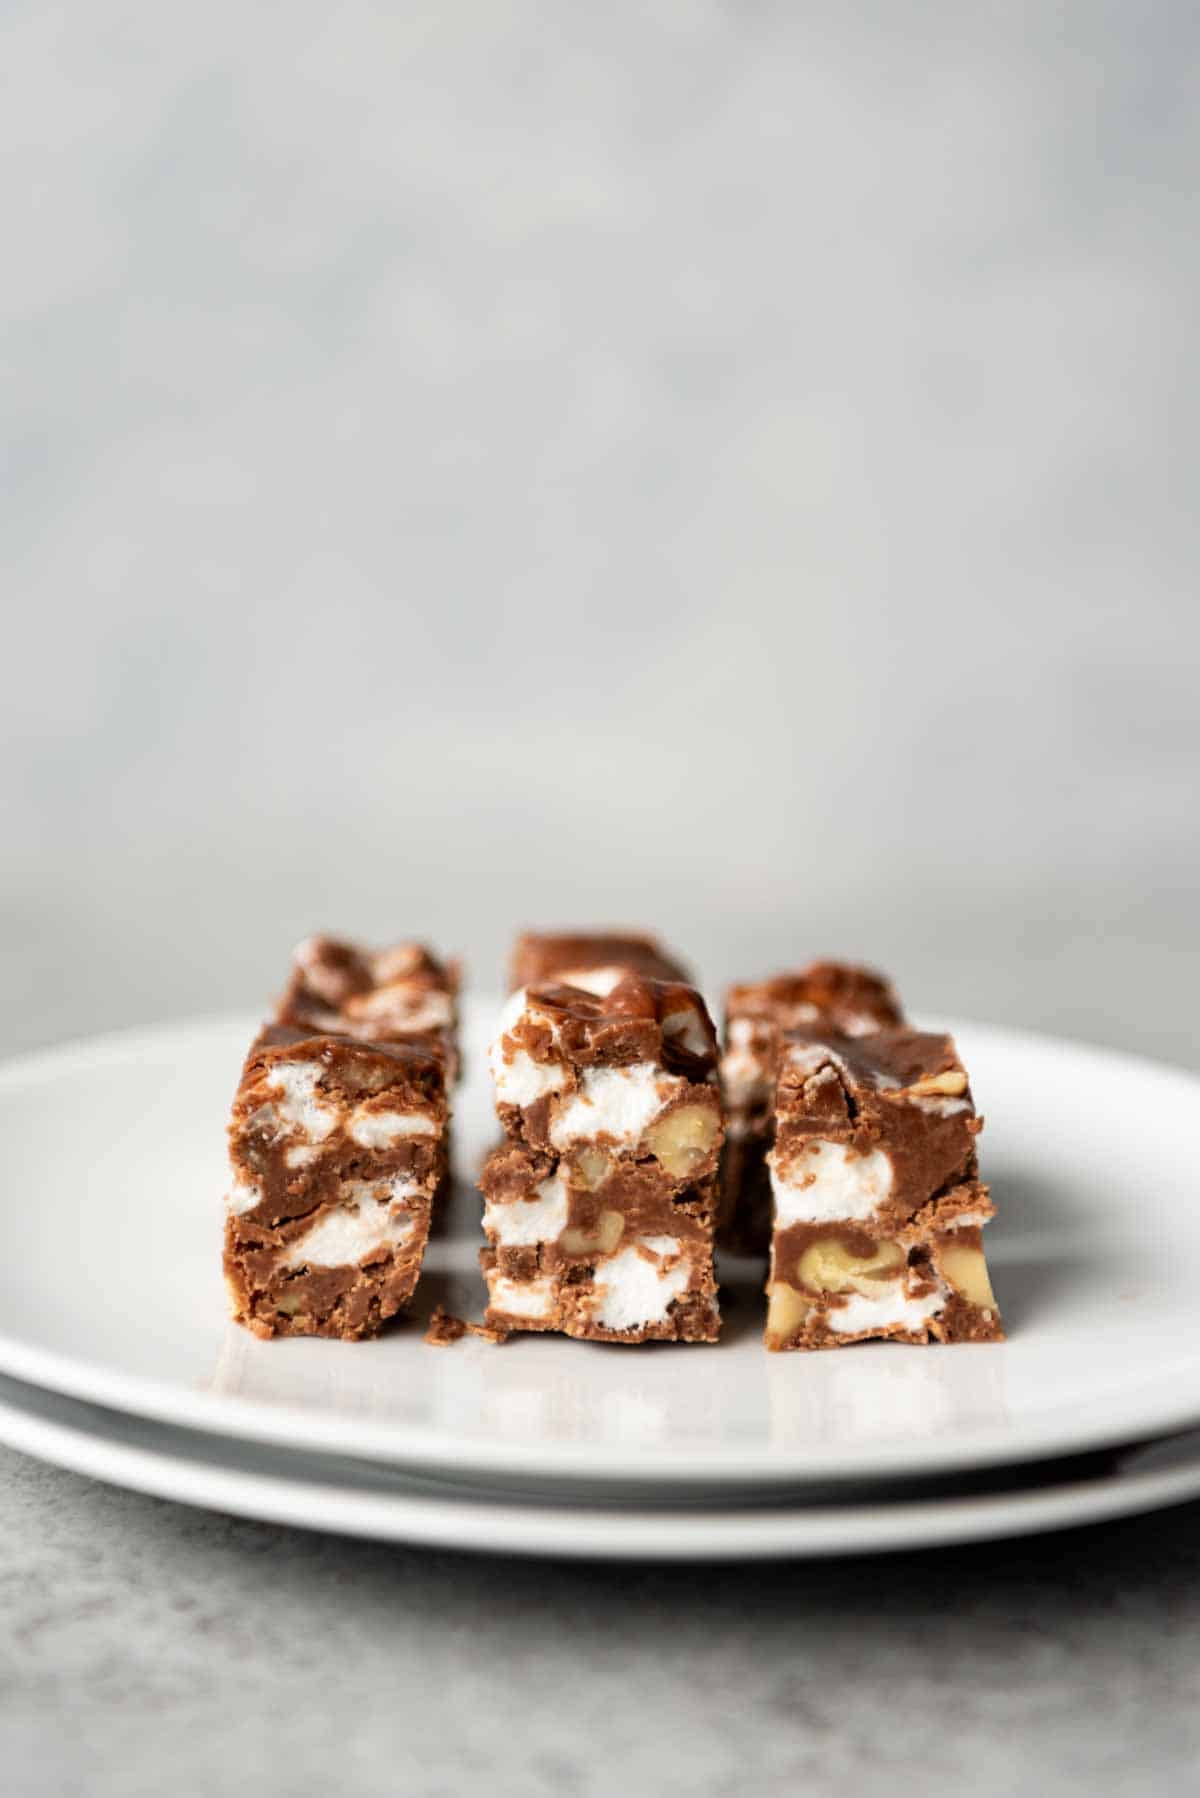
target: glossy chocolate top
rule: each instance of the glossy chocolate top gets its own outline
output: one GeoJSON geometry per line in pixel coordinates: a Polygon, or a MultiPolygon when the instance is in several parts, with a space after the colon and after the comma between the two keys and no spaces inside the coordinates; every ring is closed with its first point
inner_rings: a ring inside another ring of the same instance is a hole
{"type": "Polygon", "coordinates": [[[589,933],[549,933],[527,932],[517,938],[510,965],[510,990],[552,980],[569,980],[571,976],[597,970],[620,969],[659,980],[688,981],[689,971],[650,934],[611,932],[589,933]]]}
{"type": "Polygon", "coordinates": [[[802,969],[781,973],[761,981],[736,984],[728,989],[726,1000],[727,1017],[760,1017],[785,1029],[822,1018],[844,1033],[855,1035],[904,1023],[901,1005],[889,980],[867,968],[831,961],[816,961],[802,969]]]}

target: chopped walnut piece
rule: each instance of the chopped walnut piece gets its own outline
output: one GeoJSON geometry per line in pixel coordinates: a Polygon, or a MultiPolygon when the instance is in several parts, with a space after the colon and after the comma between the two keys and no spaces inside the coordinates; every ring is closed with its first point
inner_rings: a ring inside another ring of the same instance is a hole
{"type": "Polygon", "coordinates": [[[800,1258],[797,1271],[800,1284],[810,1290],[836,1293],[856,1291],[868,1296],[877,1291],[879,1282],[896,1276],[906,1263],[906,1253],[896,1242],[880,1240],[868,1256],[856,1256],[837,1239],[823,1239],[811,1243],[800,1258]]]}
{"type": "Polygon", "coordinates": [[[719,1130],[719,1115],[715,1109],[701,1105],[685,1105],[668,1113],[647,1128],[643,1138],[644,1144],[672,1178],[685,1179],[699,1168],[712,1152],[719,1130]]]}
{"type": "Polygon", "coordinates": [[[576,1227],[563,1230],[559,1238],[559,1245],[565,1254],[576,1256],[592,1256],[598,1254],[611,1254],[622,1237],[625,1221],[622,1213],[608,1208],[600,1213],[595,1230],[589,1232],[576,1227]]]}
{"type": "Polygon", "coordinates": [[[802,1325],[811,1307],[808,1299],[789,1284],[776,1280],[769,1286],[769,1299],[766,1332],[768,1346],[781,1344],[791,1337],[802,1325]]]}
{"type": "Polygon", "coordinates": [[[925,1075],[904,1090],[902,1096],[936,1096],[959,1097],[966,1093],[968,1084],[966,1073],[960,1069],[951,1069],[940,1073],[925,1075]]]}
{"type": "Polygon", "coordinates": [[[569,1165],[578,1182],[585,1190],[592,1191],[601,1186],[611,1173],[614,1164],[609,1156],[599,1149],[586,1147],[577,1153],[569,1165]]]}
{"type": "Polygon", "coordinates": [[[970,1302],[986,1310],[996,1310],[997,1304],[991,1285],[983,1249],[965,1244],[942,1243],[937,1253],[937,1262],[946,1280],[970,1302]]]}

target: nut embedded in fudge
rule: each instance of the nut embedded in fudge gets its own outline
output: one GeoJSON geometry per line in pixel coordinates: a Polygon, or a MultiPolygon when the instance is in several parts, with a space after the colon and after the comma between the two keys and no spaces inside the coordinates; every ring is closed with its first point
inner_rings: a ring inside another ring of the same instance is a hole
{"type": "Polygon", "coordinates": [[[870,1337],[888,1337],[911,1342],[1000,1340],[1003,1333],[984,1258],[980,1229],[995,1210],[977,1169],[976,1139],[983,1122],[976,1116],[967,1076],[950,1037],[894,1027],[856,1038],[813,1029],[788,1032],[781,1041],[774,1146],[768,1158],[774,1204],[766,1343],[772,1349],[830,1347],[870,1337]]]}
{"type": "Polygon", "coordinates": [[[369,1043],[275,1024],[262,1030],[249,1052],[234,1101],[229,1137],[232,1183],[227,1202],[224,1266],[233,1317],[260,1336],[313,1335],[355,1339],[373,1334],[408,1302],[420,1271],[434,1199],[445,1176],[447,1112],[444,1063],[439,1054],[407,1044],[369,1043]]]}
{"type": "Polygon", "coordinates": [[[552,981],[604,995],[627,973],[665,981],[690,983],[690,972],[652,936],[634,933],[526,933],[519,936],[513,950],[510,968],[510,990],[552,981]]]}
{"type": "Polygon", "coordinates": [[[498,1114],[508,1139],[491,1155],[481,1178],[489,1246],[481,1258],[489,1290],[488,1323],[502,1329],[555,1330],[596,1340],[715,1340],[719,1325],[712,1256],[722,1124],[713,1027],[700,996],[688,986],[627,975],[603,996],[563,984],[535,984],[512,995],[490,1053],[498,1114]]]}
{"type": "Polygon", "coordinates": [[[457,1072],[457,992],[460,974],[456,963],[441,963],[422,945],[409,942],[373,952],[332,936],[318,935],[303,940],[294,950],[292,976],[276,1007],[275,1022],[317,1032],[333,1032],[375,1042],[408,1042],[445,1052],[451,1080],[457,1072]]]}
{"type": "Polygon", "coordinates": [[[725,1037],[720,1073],[727,1124],[718,1237],[724,1246],[748,1254],[766,1253],[770,1238],[771,1199],[766,1159],[773,1135],[775,1086],[782,1036],[789,1029],[821,1026],[851,1038],[905,1022],[894,988],[884,977],[866,968],[829,961],[818,961],[801,970],[783,973],[760,981],[735,984],[727,990],[725,1037]]]}

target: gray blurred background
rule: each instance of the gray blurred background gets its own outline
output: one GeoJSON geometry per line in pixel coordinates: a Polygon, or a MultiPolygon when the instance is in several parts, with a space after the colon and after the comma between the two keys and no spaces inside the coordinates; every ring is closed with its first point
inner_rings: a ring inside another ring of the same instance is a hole
{"type": "Polygon", "coordinates": [[[1187,6],[512,5],[56,5],[8,5],[0,25],[5,626],[0,951],[5,1046],[257,1000],[278,983],[291,939],[317,926],[383,939],[415,932],[466,954],[476,983],[490,987],[515,924],[621,920],[658,925],[717,983],[826,950],[882,962],[918,1008],[1033,1023],[1195,1062],[1199,626],[1195,598],[1200,17],[1187,6]]]}

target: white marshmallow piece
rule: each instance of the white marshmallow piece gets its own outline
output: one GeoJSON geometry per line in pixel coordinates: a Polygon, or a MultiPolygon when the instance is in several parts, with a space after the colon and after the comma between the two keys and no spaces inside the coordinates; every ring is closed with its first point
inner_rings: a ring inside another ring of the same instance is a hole
{"type": "Polygon", "coordinates": [[[490,1308],[518,1319],[542,1320],[552,1312],[554,1304],[554,1276],[540,1275],[526,1281],[514,1280],[499,1273],[493,1273],[488,1279],[490,1308]]]}
{"type": "Polygon", "coordinates": [[[697,1056],[705,1056],[711,1051],[711,1044],[700,1014],[694,1006],[688,1005],[668,1014],[662,1021],[662,1030],[664,1037],[680,1041],[685,1050],[697,1056]]]}
{"type": "Polygon", "coordinates": [[[509,1059],[496,1058],[492,1064],[496,1097],[499,1102],[525,1108],[547,1094],[560,1090],[567,1080],[566,1070],[560,1065],[535,1062],[525,1050],[516,1050],[509,1059]]]}
{"type": "Polygon", "coordinates": [[[645,1062],[623,1067],[596,1067],[583,1070],[578,1089],[564,1104],[550,1127],[550,1143],[560,1151],[577,1142],[607,1136],[618,1142],[636,1142],[668,1101],[687,1083],[677,1077],[664,1075],[653,1063],[645,1062]]]}
{"type": "Polygon", "coordinates": [[[436,1134],[436,1121],[426,1113],[406,1113],[372,1110],[360,1105],[352,1114],[347,1127],[349,1136],[361,1146],[373,1149],[386,1149],[403,1137],[436,1134]]]}
{"type": "Polygon", "coordinates": [[[566,1070],[561,1064],[536,1062],[525,1050],[506,1044],[506,1039],[524,1014],[526,1007],[526,991],[522,988],[511,994],[502,1011],[499,1029],[488,1050],[488,1060],[494,1083],[497,1102],[525,1108],[547,1094],[561,1089],[567,1078],[566,1070]]]}
{"type": "Polygon", "coordinates": [[[321,1142],[334,1130],[338,1121],[337,1111],[324,1104],[317,1092],[317,1085],[323,1070],[319,1063],[300,1061],[282,1061],[275,1066],[268,1082],[269,1087],[281,1095],[275,1107],[280,1120],[294,1128],[302,1138],[310,1142],[321,1142]]]}
{"type": "Polygon", "coordinates": [[[330,1267],[359,1264],[363,1258],[384,1248],[394,1249],[402,1245],[415,1228],[415,1221],[405,1208],[405,1202],[420,1190],[416,1183],[402,1176],[390,1182],[352,1182],[344,1188],[345,1203],[326,1213],[310,1230],[290,1244],[281,1259],[286,1266],[304,1265],[330,1267]]]}
{"type": "Polygon", "coordinates": [[[894,1172],[890,1156],[878,1149],[864,1155],[853,1152],[847,1145],[817,1139],[789,1163],[786,1174],[779,1173],[771,1156],[771,1184],[775,1202],[775,1222],[780,1229],[796,1223],[820,1223],[838,1221],[871,1222],[892,1191],[894,1172]]]}
{"type": "Polygon", "coordinates": [[[565,1169],[559,1168],[557,1172],[536,1186],[534,1198],[522,1198],[502,1203],[490,1201],[485,1206],[484,1224],[489,1236],[498,1243],[506,1245],[528,1245],[556,1241],[567,1224],[569,1201],[565,1169]]]}
{"type": "Polygon", "coordinates": [[[688,1288],[690,1276],[689,1263],[680,1256],[680,1239],[668,1236],[641,1238],[597,1266],[591,1315],[594,1322],[611,1331],[633,1330],[665,1319],[671,1302],[688,1288]],[[646,1255],[642,1250],[650,1250],[653,1259],[646,1255]],[[669,1266],[663,1262],[675,1257],[669,1266]]]}
{"type": "Polygon", "coordinates": [[[824,1314],[824,1320],[832,1330],[844,1334],[856,1334],[900,1327],[916,1333],[922,1333],[927,1320],[941,1312],[946,1302],[946,1288],[939,1281],[937,1290],[924,1296],[912,1296],[907,1293],[901,1280],[888,1284],[878,1297],[851,1294],[843,1304],[830,1307],[824,1314]]]}
{"type": "Polygon", "coordinates": [[[228,1211],[235,1215],[242,1215],[256,1208],[262,1201],[264,1195],[261,1183],[238,1174],[234,1179],[226,1200],[228,1211]]]}

